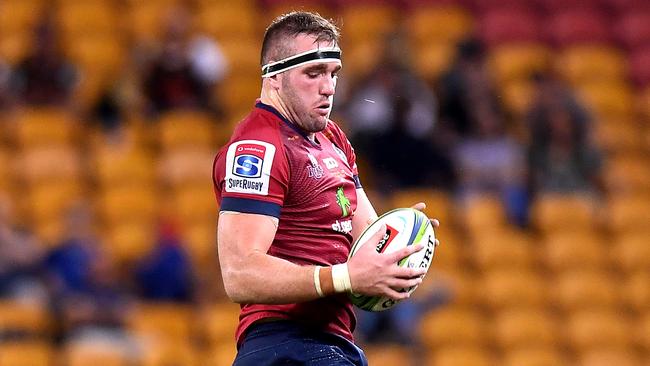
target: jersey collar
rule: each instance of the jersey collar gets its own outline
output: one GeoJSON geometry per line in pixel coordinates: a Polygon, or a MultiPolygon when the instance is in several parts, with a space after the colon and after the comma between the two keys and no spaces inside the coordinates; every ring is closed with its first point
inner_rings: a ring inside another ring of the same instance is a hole
{"type": "Polygon", "coordinates": [[[272,113],[280,119],[292,129],[296,132],[306,140],[315,146],[320,147],[320,144],[316,142],[311,140],[305,132],[289,120],[284,116],[276,109],[272,106],[261,102],[262,101],[257,101],[255,107],[268,111],[272,113]]]}

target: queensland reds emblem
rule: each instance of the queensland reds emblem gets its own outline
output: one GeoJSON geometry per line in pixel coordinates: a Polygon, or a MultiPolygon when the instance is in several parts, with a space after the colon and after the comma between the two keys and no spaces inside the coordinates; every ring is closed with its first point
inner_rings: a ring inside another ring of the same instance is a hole
{"type": "Polygon", "coordinates": [[[266,147],[258,144],[248,144],[244,143],[239,145],[236,149],[232,173],[237,176],[248,178],[257,178],[261,177],[266,147]]]}

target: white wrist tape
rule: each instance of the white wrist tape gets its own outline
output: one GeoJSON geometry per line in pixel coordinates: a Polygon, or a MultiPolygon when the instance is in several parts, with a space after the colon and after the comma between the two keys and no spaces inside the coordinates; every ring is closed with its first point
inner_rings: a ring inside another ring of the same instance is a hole
{"type": "Polygon", "coordinates": [[[320,271],[321,267],[319,266],[315,266],[314,273],[314,284],[316,291],[319,296],[320,297],[324,297],[324,293],[322,291],[320,280],[320,271]]]}
{"type": "Polygon", "coordinates": [[[332,277],[334,289],[336,293],[350,292],[352,291],[350,278],[347,263],[343,263],[332,266],[332,277]]]}

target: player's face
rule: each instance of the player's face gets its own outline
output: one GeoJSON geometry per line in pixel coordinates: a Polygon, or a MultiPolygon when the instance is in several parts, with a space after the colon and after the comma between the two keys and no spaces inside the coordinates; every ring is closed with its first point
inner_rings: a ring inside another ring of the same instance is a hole
{"type": "MultiPolygon", "coordinates": [[[[307,64],[288,71],[282,74],[281,87],[279,92],[292,121],[309,133],[321,131],[326,127],[332,107],[338,73],[341,67],[339,63],[333,62],[307,64]]],[[[296,39],[296,54],[319,48],[333,47],[335,44],[323,42],[316,44],[314,36],[299,35],[296,39]]]]}

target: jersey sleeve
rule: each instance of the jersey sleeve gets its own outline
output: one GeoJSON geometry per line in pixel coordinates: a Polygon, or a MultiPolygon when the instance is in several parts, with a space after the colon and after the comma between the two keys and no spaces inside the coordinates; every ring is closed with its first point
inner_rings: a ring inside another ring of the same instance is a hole
{"type": "Polygon", "coordinates": [[[220,204],[220,211],[232,211],[246,213],[262,214],[279,218],[281,209],[288,188],[289,174],[288,162],[283,147],[276,133],[271,132],[267,134],[260,133],[249,134],[233,141],[218,153],[213,166],[213,178],[215,193],[220,204]]]}
{"type": "Polygon", "coordinates": [[[362,186],[359,177],[358,169],[356,161],[356,156],[355,151],[346,135],[340,128],[340,127],[333,122],[329,121],[328,126],[327,135],[336,146],[338,148],[343,152],[347,160],[349,166],[352,171],[353,176],[355,183],[356,188],[362,188],[362,186]]]}

